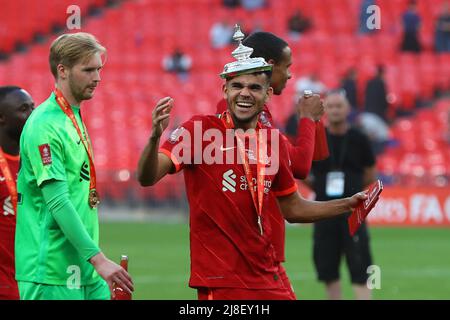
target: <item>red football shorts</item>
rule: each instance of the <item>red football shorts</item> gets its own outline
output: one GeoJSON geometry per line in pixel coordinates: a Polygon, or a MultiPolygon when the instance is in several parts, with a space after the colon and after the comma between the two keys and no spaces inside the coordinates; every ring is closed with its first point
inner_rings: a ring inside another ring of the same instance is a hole
{"type": "Polygon", "coordinates": [[[4,285],[0,284],[0,300],[18,300],[20,299],[17,284],[14,283],[14,286],[13,284],[9,285],[4,285]]]}
{"type": "Polygon", "coordinates": [[[290,290],[284,289],[254,289],[232,288],[198,288],[198,300],[294,300],[290,290]]]}
{"type": "Polygon", "coordinates": [[[284,288],[270,289],[256,289],[234,288],[205,288],[207,287],[197,288],[198,294],[198,300],[296,300],[296,297],[284,268],[280,265],[279,273],[280,279],[283,282],[284,288]]]}

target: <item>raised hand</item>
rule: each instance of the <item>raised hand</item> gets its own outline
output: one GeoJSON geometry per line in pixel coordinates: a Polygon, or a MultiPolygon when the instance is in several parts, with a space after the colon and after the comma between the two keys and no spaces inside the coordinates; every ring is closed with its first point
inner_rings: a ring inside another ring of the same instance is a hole
{"type": "Polygon", "coordinates": [[[320,120],[324,112],[324,108],[322,100],[318,94],[314,94],[310,96],[302,96],[299,100],[296,107],[300,118],[308,117],[315,121],[320,120]]]}
{"type": "Polygon", "coordinates": [[[166,97],[159,100],[155,108],[152,113],[152,138],[159,138],[162,134],[164,130],[168,127],[169,122],[170,112],[173,106],[173,102],[174,100],[170,97],[166,97]]]}

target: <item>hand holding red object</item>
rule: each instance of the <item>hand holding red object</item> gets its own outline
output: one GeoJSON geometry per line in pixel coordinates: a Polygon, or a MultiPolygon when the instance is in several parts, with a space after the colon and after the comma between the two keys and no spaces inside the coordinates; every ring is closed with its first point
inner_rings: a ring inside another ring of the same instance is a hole
{"type": "Polygon", "coordinates": [[[369,186],[367,194],[368,195],[367,199],[363,201],[354,209],[352,213],[348,219],[349,229],[351,236],[353,236],[364,221],[367,216],[373,208],[378,200],[383,188],[382,181],[378,180],[369,186]]]}

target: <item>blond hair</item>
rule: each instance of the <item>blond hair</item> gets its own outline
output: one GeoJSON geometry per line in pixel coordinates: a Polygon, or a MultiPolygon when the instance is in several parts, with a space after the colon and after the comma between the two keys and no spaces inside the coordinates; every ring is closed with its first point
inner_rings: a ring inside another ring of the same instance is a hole
{"type": "Polygon", "coordinates": [[[104,54],[106,50],[91,33],[79,32],[78,33],[64,34],[55,39],[51,45],[49,58],[50,68],[56,80],[58,78],[57,67],[60,64],[64,65],[70,68],[81,61],[85,61],[92,57],[94,54],[99,53],[104,54]]]}

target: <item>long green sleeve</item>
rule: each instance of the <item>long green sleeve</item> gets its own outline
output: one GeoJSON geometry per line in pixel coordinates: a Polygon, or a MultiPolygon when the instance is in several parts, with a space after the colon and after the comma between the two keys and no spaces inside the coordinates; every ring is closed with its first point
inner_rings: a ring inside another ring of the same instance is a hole
{"type": "Polygon", "coordinates": [[[69,198],[69,193],[67,183],[64,181],[52,180],[44,183],[41,187],[44,199],[50,212],[58,224],[64,234],[79,253],[83,260],[88,260],[101,251],[89,235],[77,212],[69,198]]]}

